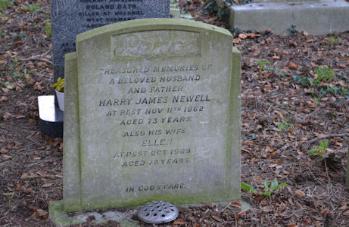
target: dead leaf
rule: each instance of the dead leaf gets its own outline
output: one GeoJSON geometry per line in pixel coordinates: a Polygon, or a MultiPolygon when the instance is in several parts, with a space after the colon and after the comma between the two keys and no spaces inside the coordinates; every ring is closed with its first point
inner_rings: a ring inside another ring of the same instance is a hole
{"type": "Polygon", "coordinates": [[[246,34],[242,33],[237,36],[241,39],[247,39],[248,37],[246,34]]]}
{"type": "Polygon", "coordinates": [[[220,217],[213,215],[211,215],[212,219],[213,219],[218,222],[223,222],[223,221],[220,217]]]}
{"type": "Polygon", "coordinates": [[[280,60],[281,57],[277,55],[273,55],[272,58],[274,60],[280,60]]]}
{"type": "Polygon", "coordinates": [[[302,198],[305,197],[305,193],[304,192],[300,190],[297,190],[294,192],[295,194],[298,198],[302,198]]]}
{"type": "Polygon", "coordinates": [[[1,148],[0,151],[1,154],[5,154],[9,152],[8,149],[4,148],[1,148]]]}
{"type": "Polygon", "coordinates": [[[3,118],[5,121],[10,119],[14,117],[15,116],[8,112],[5,112],[3,115],[3,118]]]}
{"type": "Polygon", "coordinates": [[[288,68],[292,70],[297,70],[298,69],[298,65],[297,64],[293,62],[289,62],[288,64],[288,68]]]}
{"type": "Polygon", "coordinates": [[[293,224],[288,224],[287,227],[298,227],[298,225],[296,224],[291,223],[293,224]]]}
{"type": "Polygon", "coordinates": [[[0,156],[2,157],[1,158],[4,160],[8,160],[12,158],[12,156],[4,154],[0,156]]]}
{"type": "Polygon", "coordinates": [[[241,39],[239,38],[235,38],[231,41],[235,44],[239,44],[241,41],[241,39]]]}
{"type": "Polygon", "coordinates": [[[33,85],[34,90],[42,91],[44,88],[42,85],[42,82],[35,82],[34,87],[33,85]]]}
{"type": "Polygon", "coordinates": [[[23,180],[28,179],[36,178],[37,176],[35,174],[31,173],[23,173],[20,178],[21,179],[23,180]]]}
{"type": "Polygon", "coordinates": [[[4,84],[7,89],[12,90],[16,88],[16,87],[15,83],[8,82],[4,82],[6,83],[4,84]]]}
{"type": "Polygon", "coordinates": [[[36,209],[33,215],[37,218],[42,219],[47,219],[48,217],[48,212],[44,210],[40,209],[36,209]]]}
{"type": "Polygon", "coordinates": [[[23,77],[25,77],[25,80],[28,85],[34,85],[35,84],[35,80],[29,75],[27,74],[23,77]]]}
{"type": "Polygon", "coordinates": [[[184,225],[187,223],[182,219],[178,219],[174,221],[173,224],[174,225],[184,225]]]}
{"type": "Polygon", "coordinates": [[[16,120],[17,119],[21,119],[26,117],[23,115],[15,115],[16,120]]]}
{"type": "Polygon", "coordinates": [[[8,101],[8,98],[5,96],[1,96],[0,98],[0,102],[4,102],[8,101]]]}
{"type": "Polygon", "coordinates": [[[44,188],[51,187],[53,184],[54,183],[46,183],[41,186],[44,188]]]}
{"type": "Polygon", "coordinates": [[[344,216],[349,216],[349,209],[345,211],[343,213],[344,216]]]}

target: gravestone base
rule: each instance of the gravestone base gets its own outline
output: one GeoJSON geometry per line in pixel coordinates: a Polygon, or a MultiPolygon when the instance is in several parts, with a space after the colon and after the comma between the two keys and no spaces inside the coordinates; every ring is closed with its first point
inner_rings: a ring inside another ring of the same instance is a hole
{"type": "Polygon", "coordinates": [[[41,132],[49,136],[49,137],[58,138],[56,137],[62,138],[63,136],[63,113],[55,104],[55,96],[53,95],[49,95],[47,96],[39,96],[38,98],[39,116],[39,121],[38,125],[41,132]]]}
{"type": "MultiPolygon", "coordinates": [[[[137,210],[135,209],[130,209],[124,212],[115,211],[93,212],[78,213],[74,214],[69,213],[64,210],[64,204],[63,200],[59,201],[51,202],[49,206],[49,213],[51,221],[58,226],[66,226],[82,224],[86,223],[92,217],[94,224],[101,224],[106,223],[109,221],[114,221],[119,223],[121,227],[125,227],[140,226],[140,221],[134,220],[131,218],[136,214],[137,210]]],[[[251,208],[250,204],[243,200],[240,200],[240,204],[241,208],[236,210],[237,212],[246,211],[251,208]]],[[[218,203],[211,204],[220,208],[224,209],[229,206],[230,202],[222,202],[218,203]]],[[[204,205],[184,205],[179,208],[184,208],[195,207],[199,208],[204,205]]]]}
{"type": "Polygon", "coordinates": [[[69,213],[64,210],[64,204],[63,200],[59,201],[51,202],[49,206],[49,211],[50,219],[55,225],[60,226],[66,226],[83,224],[88,222],[92,218],[95,224],[101,224],[106,223],[110,221],[114,221],[119,223],[122,227],[125,226],[131,227],[134,226],[139,226],[138,222],[131,220],[132,216],[135,214],[136,210],[130,210],[126,212],[113,211],[97,212],[82,212],[74,214],[69,213]]]}
{"type": "Polygon", "coordinates": [[[280,2],[275,2],[275,1],[254,3],[250,4],[230,6],[230,14],[229,25],[230,27],[244,31],[261,31],[270,30],[274,33],[278,34],[287,35],[290,28],[294,26],[297,31],[304,31],[310,34],[319,35],[340,32],[344,32],[349,30],[349,3],[344,0],[340,0],[336,1],[332,0],[326,0],[324,1],[304,1],[290,2],[286,1],[280,2]]]}

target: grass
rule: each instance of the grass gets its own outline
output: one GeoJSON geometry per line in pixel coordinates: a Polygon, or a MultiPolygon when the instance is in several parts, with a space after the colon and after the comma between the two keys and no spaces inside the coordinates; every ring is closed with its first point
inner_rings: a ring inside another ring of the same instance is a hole
{"type": "Polygon", "coordinates": [[[325,155],[329,145],[329,140],[321,140],[319,143],[319,145],[314,146],[308,151],[308,155],[312,157],[318,157],[323,158],[324,154],[325,155]]]}
{"type": "Polygon", "coordinates": [[[341,39],[335,35],[330,35],[330,36],[326,38],[327,43],[330,45],[336,45],[340,43],[341,41],[341,39]]]}
{"type": "Polygon", "coordinates": [[[263,190],[259,191],[258,191],[251,185],[242,181],[240,185],[243,192],[244,191],[249,193],[261,195],[264,197],[269,198],[274,194],[279,191],[285,188],[288,184],[284,182],[279,183],[277,179],[271,180],[273,181],[265,180],[263,183],[263,190]]]}
{"type": "Polygon", "coordinates": [[[288,130],[292,125],[292,124],[287,121],[284,121],[277,123],[276,127],[277,125],[278,130],[283,132],[288,130]]]}
{"type": "Polygon", "coordinates": [[[273,193],[283,189],[287,186],[287,182],[286,184],[285,182],[279,183],[277,179],[275,179],[271,181],[264,181],[264,185],[263,183],[264,188],[263,192],[261,194],[265,197],[271,197],[271,196],[273,193]]]}
{"type": "Polygon", "coordinates": [[[52,25],[50,20],[46,20],[45,23],[44,27],[44,31],[47,37],[50,38],[52,35],[52,25]]]}
{"type": "Polygon", "coordinates": [[[331,67],[325,65],[323,66],[319,66],[314,69],[315,74],[314,78],[307,76],[294,75],[292,78],[295,83],[301,85],[302,87],[313,88],[313,93],[310,94],[315,98],[319,98],[323,97],[327,95],[342,96],[349,96],[349,88],[343,86],[331,84],[329,83],[334,81],[336,77],[336,73],[335,72],[331,67]]]}
{"type": "Polygon", "coordinates": [[[319,66],[315,68],[315,72],[316,78],[315,76],[314,82],[317,86],[318,85],[322,82],[329,82],[333,80],[335,76],[335,73],[333,69],[328,66],[319,66]]]}
{"type": "Polygon", "coordinates": [[[260,61],[259,59],[256,63],[258,67],[261,72],[264,71],[269,70],[271,67],[271,62],[265,59],[261,59],[260,61]]]}
{"type": "Polygon", "coordinates": [[[36,3],[31,3],[33,4],[28,4],[24,5],[23,9],[31,13],[35,13],[41,10],[41,6],[40,5],[36,3]]]}
{"type": "Polygon", "coordinates": [[[11,6],[12,6],[13,3],[12,0],[0,0],[0,13],[1,13],[5,10],[11,6]]]}

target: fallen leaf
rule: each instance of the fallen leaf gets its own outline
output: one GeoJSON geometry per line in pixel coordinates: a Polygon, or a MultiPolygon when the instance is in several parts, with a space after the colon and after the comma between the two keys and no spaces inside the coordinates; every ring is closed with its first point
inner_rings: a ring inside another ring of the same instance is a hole
{"type": "Polygon", "coordinates": [[[298,225],[296,224],[288,224],[287,227],[298,227],[298,225]]]}
{"type": "Polygon", "coordinates": [[[8,160],[12,158],[12,156],[4,154],[0,156],[2,157],[1,158],[4,160],[8,160]]]}
{"type": "Polygon", "coordinates": [[[219,222],[223,222],[223,220],[219,217],[214,215],[210,216],[216,221],[219,222]]]}
{"type": "Polygon", "coordinates": [[[45,183],[47,184],[43,184],[42,187],[45,188],[50,187],[54,184],[52,183],[45,183]]]}
{"type": "Polygon", "coordinates": [[[298,198],[302,198],[305,197],[305,193],[304,192],[300,190],[296,190],[295,193],[295,194],[298,198]]]}
{"type": "Polygon", "coordinates": [[[7,89],[12,90],[16,88],[16,85],[13,83],[9,82],[5,82],[5,84],[4,84],[7,89]]]}
{"type": "Polygon", "coordinates": [[[31,173],[23,173],[20,178],[21,179],[23,180],[28,179],[36,178],[37,176],[35,174],[31,173]]]}
{"type": "Polygon", "coordinates": [[[0,98],[0,102],[4,102],[8,101],[8,98],[5,96],[1,96],[0,98]]]}
{"type": "Polygon", "coordinates": [[[5,154],[9,152],[8,149],[4,148],[1,148],[0,151],[1,154],[5,154]]]}
{"type": "Polygon", "coordinates": [[[288,68],[292,70],[297,70],[298,69],[298,65],[297,64],[293,62],[289,62],[288,64],[288,68]]]}
{"type": "Polygon", "coordinates": [[[231,41],[235,44],[239,44],[241,41],[241,39],[239,38],[235,38],[231,41]]]}
{"type": "Polygon", "coordinates": [[[247,39],[248,37],[246,34],[242,33],[237,36],[241,39],[247,39]]]}
{"type": "Polygon", "coordinates": [[[25,80],[28,85],[34,85],[35,84],[35,80],[29,75],[27,74],[23,77],[25,77],[25,80]]]}
{"type": "Polygon", "coordinates": [[[178,219],[174,221],[173,224],[176,225],[183,225],[187,223],[182,219],[178,219]]]}
{"type": "Polygon", "coordinates": [[[273,55],[272,58],[274,60],[280,60],[280,56],[277,55],[273,55]]]}
{"type": "Polygon", "coordinates": [[[33,87],[34,89],[35,90],[42,91],[44,88],[41,83],[42,82],[36,82],[33,87]]]}
{"type": "Polygon", "coordinates": [[[3,115],[3,118],[5,121],[10,119],[14,117],[13,116],[11,113],[7,112],[6,111],[3,115]]]}
{"type": "Polygon", "coordinates": [[[344,212],[343,213],[344,216],[349,216],[349,209],[344,212]]]}
{"type": "Polygon", "coordinates": [[[48,212],[44,210],[40,209],[36,209],[34,213],[34,216],[41,219],[47,219],[48,217],[48,212]]]}

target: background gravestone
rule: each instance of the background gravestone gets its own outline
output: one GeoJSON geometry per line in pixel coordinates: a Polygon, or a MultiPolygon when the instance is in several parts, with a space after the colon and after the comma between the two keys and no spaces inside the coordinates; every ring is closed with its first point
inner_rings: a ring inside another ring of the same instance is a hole
{"type": "Polygon", "coordinates": [[[344,32],[349,30],[349,2],[345,0],[264,0],[242,1],[249,4],[234,5],[231,0],[215,0],[228,19],[229,27],[234,30],[245,31],[258,31],[260,32],[269,30],[276,34],[287,35],[291,34],[296,31],[304,31],[310,34],[316,35],[320,35],[339,32],[344,32]]]}
{"type": "Polygon", "coordinates": [[[179,204],[190,204],[240,199],[240,53],[232,47],[232,36],[228,30],[202,23],[179,19],[145,19],[119,23],[102,27],[77,35],[77,52],[66,55],[65,74],[68,83],[65,89],[64,142],[64,192],[62,206],[65,211],[75,211],[81,209],[101,209],[139,205],[152,200],[164,200],[179,204]]]}
{"type": "Polygon", "coordinates": [[[101,0],[97,1],[87,0],[52,0],[51,11],[53,34],[53,50],[54,72],[55,78],[63,76],[64,68],[64,54],[70,52],[75,51],[75,43],[76,35],[82,32],[111,23],[140,18],[164,18],[169,17],[170,0],[101,0]]]}

